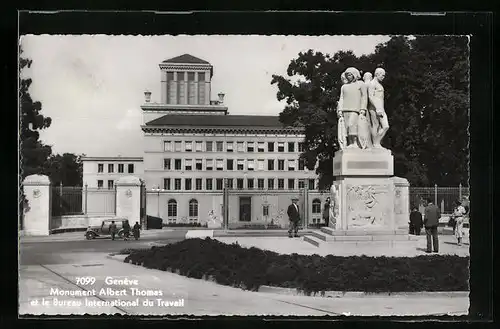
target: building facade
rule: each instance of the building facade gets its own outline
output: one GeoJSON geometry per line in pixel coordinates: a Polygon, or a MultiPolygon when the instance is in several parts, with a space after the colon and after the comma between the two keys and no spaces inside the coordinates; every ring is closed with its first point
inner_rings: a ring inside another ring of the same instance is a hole
{"type": "Polygon", "coordinates": [[[124,157],[119,156],[115,157],[82,157],[83,169],[83,185],[92,188],[113,189],[116,182],[119,178],[130,175],[142,178],[144,176],[143,159],[142,157],[124,157]]]}
{"type": "MultiPolygon", "coordinates": [[[[261,221],[266,217],[275,223],[289,204],[292,196],[300,196],[304,189],[315,191],[317,184],[315,170],[309,171],[299,156],[303,149],[303,129],[295,127],[284,127],[275,116],[230,115],[224,103],[224,94],[220,93],[217,101],[210,101],[213,68],[208,62],[189,55],[183,55],[161,63],[161,103],[151,103],[151,93],[145,92],[145,102],[142,106],[144,122],[142,126],[144,147],[144,180],[148,191],[147,214],[160,217],[166,222],[203,222],[210,219],[224,217],[223,191],[226,186],[231,195],[228,201],[229,219],[233,227],[261,221]],[[271,202],[272,198],[282,198],[280,206],[276,206],[277,201],[271,202]]],[[[308,211],[312,211],[312,202],[315,201],[315,214],[318,202],[317,198],[308,205],[302,200],[308,211]]]]}

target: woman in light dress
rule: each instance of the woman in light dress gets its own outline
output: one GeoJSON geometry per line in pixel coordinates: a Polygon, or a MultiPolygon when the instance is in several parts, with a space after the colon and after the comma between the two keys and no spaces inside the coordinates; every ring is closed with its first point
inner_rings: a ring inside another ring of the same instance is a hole
{"type": "Polygon", "coordinates": [[[456,201],[456,206],[452,215],[455,220],[454,234],[457,239],[457,243],[460,247],[462,243],[462,240],[464,234],[463,229],[464,220],[464,216],[466,212],[464,207],[463,207],[459,201],[456,201]]]}

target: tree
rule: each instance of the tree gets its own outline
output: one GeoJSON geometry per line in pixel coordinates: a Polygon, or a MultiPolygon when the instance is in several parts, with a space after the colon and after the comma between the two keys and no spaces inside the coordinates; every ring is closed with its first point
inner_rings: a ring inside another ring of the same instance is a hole
{"type": "MultiPolygon", "coordinates": [[[[52,151],[50,146],[44,145],[39,139],[39,130],[50,127],[51,122],[51,118],[45,117],[41,114],[42,105],[39,101],[34,102],[29,94],[28,90],[32,82],[32,78],[22,78],[22,71],[31,66],[32,60],[26,58],[20,57],[19,62],[19,96],[20,112],[21,116],[19,129],[20,143],[20,167],[21,175],[19,176],[20,194],[20,200],[19,209],[21,216],[19,223],[19,229],[23,228],[24,209],[28,206],[22,186],[24,178],[33,174],[43,174],[46,162],[52,151]]],[[[20,47],[20,55],[23,51],[20,47]]]]}
{"type": "Polygon", "coordinates": [[[48,160],[44,171],[49,177],[54,187],[61,184],[65,186],[82,186],[83,178],[83,166],[81,158],[85,155],[77,155],[70,153],[65,153],[62,155],[58,154],[56,155],[52,155],[48,160]]]}
{"type": "Polygon", "coordinates": [[[39,139],[39,130],[48,128],[51,124],[51,118],[44,116],[40,113],[42,109],[42,104],[38,101],[33,101],[28,91],[32,82],[32,78],[21,78],[22,70],[31,66],[32,60],[21,57],[19,65],[20,71],[19,87],[20,109],[21,114],[20,125],[21,174],[22,179],[33,174],[43,174],[45,164],[52,152],[51,147],[42,143],[39,139]]]}
{"type": "Polygon", "coordinates": [[[468,37],[447,37],[429,36],[415,39],[413,43],[414,51],[421,56],[419,61],[423,77],[421,83],[422,92],[421,96],[423,101],[420,105],[422,112],[422,121],[421,132],[423,139],[422,156],[421,160],[428,168],[427,176],[430,182],[444,186],[449,185],[468,184],[468,113],[470,105],[469,96],[469,56],[468,37]]]}
{"type": "Polygon", "coordinates": [[[332,56],[309,50],[290,62],[287,72],[288,78],[274,74],[271,83],[278,86],[277,99],[286,101],[286,106],[280,114],[280,121],[287,126],[303,126],[305,130],[304,151],[301,155],[309,169],[316,168],[322,189],[329,188],[333,180],[332,171],[332,160],[334,152],[338,150],[336,106],[341,85],[340,74],[351,65],[363,71],[373,72],[376,67],[384,67],[387,72],[385,87],[385,105],[391,126],[382,144],[393,151],[395,159],[395,175],[407,178],[412,185],[428,186],[429,184],[450,185],[467,184],[467,112],[469,107],[468,94],[468,39],[461,37],[424,36],[411,39],[396,35],[387,42],[378,45],[372,55],[357,57],[351,52],[340,51],[332,56]]]}

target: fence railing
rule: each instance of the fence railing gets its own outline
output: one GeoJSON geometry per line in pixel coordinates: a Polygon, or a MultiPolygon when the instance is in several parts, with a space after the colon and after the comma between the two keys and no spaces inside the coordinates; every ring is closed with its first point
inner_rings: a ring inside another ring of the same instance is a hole
{"type": "Polygon", "coordinates": [[[52,187],[52,216],[75,215],[81,215],[84,213],[82,209],[82,187],[68,187],[58,186],[56,187],[52,187]]]}
{"type": "Polygon", "coordinates": [[[425,200],[428,199],[432,200],[440,209],[442,213],[449,213],[453,212],[454,205],[455,201],[460,200],[460,201],[465,197],[469,197],[469,188],[460,186],[456,187],[440,187],[436,185],[433,187],[409,187],[410,201],[410,207],[416,207],[418,208],[423,206],[425,200]]]}
{"type": "Polygon", "coordinates": [[[88,186],[78,187],[57,186],[52,188],[52,216],[56,217],[60,216],[77,215],[114,215],[116,212],[116,189],[90,188],[88,186]]]}

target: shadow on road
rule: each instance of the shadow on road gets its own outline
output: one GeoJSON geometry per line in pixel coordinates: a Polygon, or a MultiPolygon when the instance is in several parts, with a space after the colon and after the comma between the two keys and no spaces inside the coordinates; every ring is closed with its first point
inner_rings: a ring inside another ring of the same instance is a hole
{"type": "MultiPolygon", "coordinates": [[[[458,246],[456,242],[451,242],[445,241],[444,243],[449,245],[453,245],[458,246]]],[[[471,244],[467,243],[462,243],[462,245],[467,245],[467,246],[471,244]]]]}

